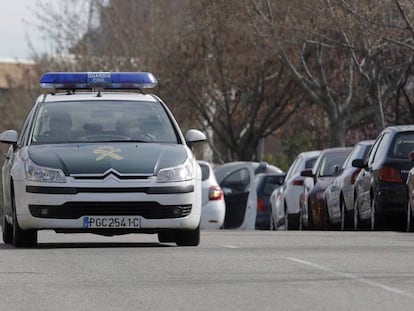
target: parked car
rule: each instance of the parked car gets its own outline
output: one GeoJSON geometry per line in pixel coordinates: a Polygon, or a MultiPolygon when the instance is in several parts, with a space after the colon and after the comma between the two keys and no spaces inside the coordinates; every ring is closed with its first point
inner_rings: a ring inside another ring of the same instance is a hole
{"type": "Polygon", "coordinates": [[[379,134],[369,153],[367,160],[362,159],[355,159],[352,163],[353,166],[363,169],[358,176],[356,183],[356,193],[357,197],[355,209],[355,228],[358,228],[360,221],[367,221],[372,231],[382,225],[386,225],[386,221],[389,216],[396,216],[401,218],[401,227],[405,226],[408,202],[407,195],[407,180],[408,174],[413,164],[409,158],[409,154],[414,148],[414,125],[405,125],[403,126],[392,126],[385,129],[379,134]]]}
{"type": "Polygon", "coordinates": [[[283,171],[274,166],[264,162],[256,162],[243,161],[239,162],[232,162],[221,165],[215,169],[215,175],[220,186],[223,190],[226,207],[226,211],[223,228],[228,229],[245,229],[254,230],[256,227],[256,220],[258,203],[258,199],[256,189],[256,175],[263,173],[278,174],[283,174],[283,171]]]}
{"type": "Polygon", "coordinates": [[[223,192],[217,181],[215,176],[214,171],[210,163],[203,161],[198,161],[201,168],[202,176],[202,204],[200,225],[200,229],[220,229],[224,223],[225,211],[226,208],[224,199],[223,192]]]}
{"type": "Polygon", "coordinates": [[[295,228],[299,228],[300,195],[301,195],[305,183],[311,183],[310,187],[313,186],[313,178],[307,178],[300,175],[301,171],[305,169],[312,168],[315,163],[320,151],[301,152],[295,159],[289,168],[282,186],[275,189],[272,193],[269,200],[271,205],[271,222],[272,228],[277,229],[284,227],[286,230],[295,228]]]}
{"type": "Polygon", "coordinates": [[[280,188],[284,181],[285,174],[263,173],[256,175],[256,181],[255,179],[257,198],[257,205],[256,226],[255,224],[256,229],[272,229],[271,222],[271,212],[270,197],[272,193],[275,189],[280,188]]]}
{"type": "Polygon", "coordinates": [[[374,140],[366,140],[357,143],[345,161],[341,171],[340,175],[336,177],[332,184],[328,186],[325,192],[326,199],[326,203],[328,211],[329,219],[332,224],[339,224],[341,231],[349,227],[353,228],[355,192],[354,188],[355,180],[361,169],[352,166],[352,161],[358,158],[362,158],[366,156],[374,142],[374,140]]]}
{"type": "Polygon", "coordinates": [[[342,166],[346,158],[353,148],[348,147],[340,148],[332,148],[323,150],[317,160],[313,169],[306,169],[301,172],[301,175],[305,177],[312,177],[314,180],[314,187],[310,190],[306,196],[306,204],[303,206],[307,209],[301,209],[300,221],[306,221],[305,224],[310,228],[325,228],[329,227],[329,218],[326,204],[325,189],[334,181],[335,177],[339,175],[342,166]]]}

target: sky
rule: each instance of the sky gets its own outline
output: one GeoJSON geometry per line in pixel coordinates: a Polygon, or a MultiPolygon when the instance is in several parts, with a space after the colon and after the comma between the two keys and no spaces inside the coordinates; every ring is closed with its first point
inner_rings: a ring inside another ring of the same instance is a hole
{"type": "MultiPolygon", "coordinates": [[[[39,31],[37,31],[35,26],[36,22],[35,11],[38,4],[42,2],[51,2],[47,0],[13,0],[9,1],[5,0],[0,0],[0,59],[27,60],[31,58],[32,53],[27,39],[26,34],[31,38],[31,41],[36,52],[41,53],[47,52],[51,45],[41,38],[39,31]]],[[[53,0],[56,2],[60,0],[53,0]]]]}

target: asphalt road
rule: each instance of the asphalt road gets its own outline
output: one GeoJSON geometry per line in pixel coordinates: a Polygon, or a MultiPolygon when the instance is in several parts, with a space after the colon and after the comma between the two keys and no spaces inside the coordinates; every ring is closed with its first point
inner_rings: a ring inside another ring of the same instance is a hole
{"type": "Polygon", "coordinates": [[[159,244],[155,235],[129,235],[111,238],[91,235],[67,235],[44,232],[39,233],[39,247],[35,249],[17,249],[0,243],[0,310],[268,310],[414,310],[414,234],[391,232],[327,232],[309,231],[271,232],[259,231],[251,232],[217,231],[213,232],[203,232],[200,247],[177,247],[172,244],[159,244]]]}

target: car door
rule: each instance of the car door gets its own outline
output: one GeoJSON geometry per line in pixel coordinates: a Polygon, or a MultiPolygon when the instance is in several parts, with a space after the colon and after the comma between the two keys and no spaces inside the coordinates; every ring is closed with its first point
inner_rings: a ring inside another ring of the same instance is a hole
{"type": "Polygon", "coordinates": [[[244,163],[233,167],[230,171],[227,171],[223,179],[218,181],[223,190],[226,207],[226,213],[223,226],[226,229],[232,229],[236,228],[243,229],[255,229],[257,196],[254,183],[255,177],[255,173],[253,167],[248,163],[244,163]]]}

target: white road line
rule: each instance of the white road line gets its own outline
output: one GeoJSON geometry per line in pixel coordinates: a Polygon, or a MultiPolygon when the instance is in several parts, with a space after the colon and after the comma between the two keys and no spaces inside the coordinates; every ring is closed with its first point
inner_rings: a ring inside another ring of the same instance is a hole
{"type": "Polygon", "coordinates": [[[397,288],[392,287],[367,279],[359,277],[353,274],[336,271],[334,269],[327,267],[314,263],[296,258],[290,257],[284,257],[287,259],[294,262],[312,267],[316,269],[336,275],[363,283],[367,284],[374,287],[380,288],[386,291],[397,294],[401,296],[410,298],[414,299],[414,295],[404,291],[397,288]]]}
{"type": "Polygon", "coordinates": [[[223,247],[233,249],[239,249],[240,247],[239,246],[229,245],[223,245],[223,247]]]}

